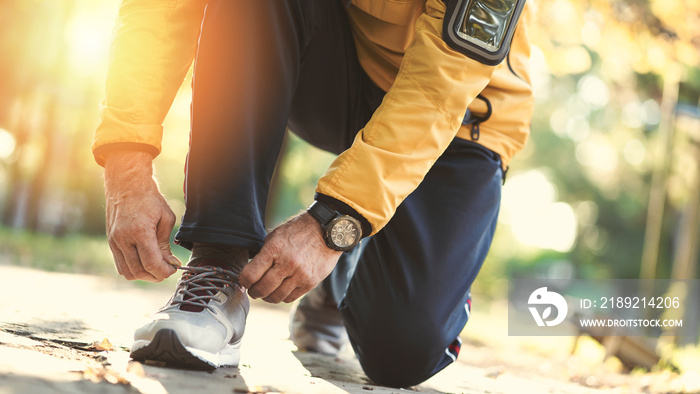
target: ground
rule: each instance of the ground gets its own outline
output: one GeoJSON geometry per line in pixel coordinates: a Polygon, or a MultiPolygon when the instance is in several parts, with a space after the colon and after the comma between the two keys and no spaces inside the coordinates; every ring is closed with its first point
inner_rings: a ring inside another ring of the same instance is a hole
{"type": "Polygon", "coordinates": [[[587,393],[611,390],[615,392],[650,392],[659,378],[636,378],[621,374],[569,374],[564,378],[558,375],[564,370],[570,371],[575,360],[565,355],[549,357],[519,349],[490,346],[467,337],[458,361],[425,383],[412,388],[396,389],[375,385],[366,378],[352,352],[348,350],[335,357],[300,352],[288,339],[287,328],[289,305],[274,306],[260,302],[253,303],[242,347],[241,365],[237,368],[222,368],[210,373],[164,368],[129,361],[128,352],[133,330],[170,297],[171,282],[156,287],[133,284],[120,279],[75,274],[53,273],[0,264],[0,394],[17,393],[125,393],[187,393],[195,391],[237,393],[283,392],[288,393],[402,393],[406,392],[453,393],[587,393]]]}

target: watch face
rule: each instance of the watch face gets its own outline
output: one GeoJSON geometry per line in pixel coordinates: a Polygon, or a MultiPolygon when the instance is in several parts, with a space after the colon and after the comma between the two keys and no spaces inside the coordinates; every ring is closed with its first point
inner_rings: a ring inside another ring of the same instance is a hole
{"type": "Polygon", "coordinates": [[[359,227],[354,219],[349,219],[346,217],[340,217],[333,223],[330,229],[330,239],[334,245],[340,248],[345,248],[354,246],[359,241],[360,235],[359,227]]]}

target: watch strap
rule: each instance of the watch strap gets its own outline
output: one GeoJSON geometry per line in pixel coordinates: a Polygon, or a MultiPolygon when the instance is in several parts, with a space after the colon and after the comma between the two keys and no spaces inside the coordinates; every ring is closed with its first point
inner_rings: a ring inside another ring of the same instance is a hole
{"type": "Polygon", "coordinates": [[[364,217],[356,210],[341,200],[316,192],[314,198],[317,201],[322,202],[338,212],[341,215],[348,215],[358,220],[361,225],[363,237],[369,236],[372,232],[372,227],[368,220],[364,217]]]}
{"type": "Polygon", "coordinates": [[[339,215],[339,213],[324,203],[319,201],[314,201],[307,210],[309,214],[313,217],[324,227],[328,225],[333,219],[339,215]]]}

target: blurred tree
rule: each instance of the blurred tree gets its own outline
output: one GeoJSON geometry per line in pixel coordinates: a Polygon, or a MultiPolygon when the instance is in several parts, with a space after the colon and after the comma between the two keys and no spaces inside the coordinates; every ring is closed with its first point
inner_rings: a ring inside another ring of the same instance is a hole
{"type": "Polygon", "coordinates": [[[21,171],[18,164],[29,140],[30,131],[24,115],[28,112],[23,104],[29,102],[36,83],[36,76],[30,73],[27,66],[29,62],[30,52],[30,46],[26,45],[25,37],[30,37],[35,30],[38,19],[31,17],[31,8],[28,3],[17,0],[11,0],[0,3],[0,52],[6,55],[0,57],[0,73],[4,76],[3,81],[0,85],[0,128],[5,128],[14,136],[15,146],[14,154],[9,157],[5,205],[2,211],[2,224],[8,226],[14,223],[16,213],[20,204],[22,194],[21,171]]]}
{"type": "MultiPolygon", "coordinates": [[[[540,0],[536,2],[535,22],[532,34],[536,47],[533,57],[537,103],[531,143],[526,152],[514,162],[513,176],[518,174],[520,168],[544,168],[557,189],[559,199],[574,206],[579,224],[577,240],[571,251],[554,257],[548,252],[535,259],[546,265],[563,259],[572,261],[578,275],[587,276],[630,278],[638,277],[643,242],[651,173],[660,158],[652,156],[655,147],[661,144],[658,130],[661,114],[660,103],[664,80],[675,63],[683,67],[682,81],[699,84],[697,77],[693,82],[690,72],[700,65],[700,3],[691,1],[629,0],[603,1],[540,0]],[[591,206],[595,215],[591,222],[591,206]]],[[[675,220],[665,222],[660,252],[659,276],[670,276],[675,220]]],[[[669,200],[669,217],[675,216],[680,208],[669,200]]]]}
{"type": "Polygon", "coordinates": [[[14,0],[0,3],[0,17],[5,23],[0,24],[0,70],[9,82],[0,84],[0,127],[14,137],[14,153],[0,160],[5,169],[4,186],[6,196],[2,201],[2,225],[58,234],[81,229],[91,232],[103,232],[103,217],[100,190],[99,168],[92,164],[89,148],[97,117],[97,105],[102,94],[106,56],[110,26],[106,24],[95,26],[101,19],[114,20],[118,1],[95,3],[82,0],[67,0],[53,1],[43,0],[21,1],[14,0]],[[84,227],[85,219],[99,217],[84,227]]]}
{"type": "Polygon", "coordinates": [[[52,80],[48,82],[53,89],[47,95],[43,110],[44,116],[40,137],[44,142],[44,148],[28,191],[25,220],[27,228],[35,232],[40,229],[40,220],[41,202],[46,190],[48,179],[52,174],[56,156],[55,151],[59,128],[59,112],[63,106],[60,100],[60,94],[65,78],[68,59],[63,54],[67,53],[68,45],[62,33],[65,31],[74,6],[73,1],[64,1],[64,6],[52,14],[57,19],[52,31],[47,29],[45,38],[53,38],[51,42],[47,40],[47,44],[54,46],[58,49],[51,60],[49,65],[48,74],[53,76],[52,80]]]}

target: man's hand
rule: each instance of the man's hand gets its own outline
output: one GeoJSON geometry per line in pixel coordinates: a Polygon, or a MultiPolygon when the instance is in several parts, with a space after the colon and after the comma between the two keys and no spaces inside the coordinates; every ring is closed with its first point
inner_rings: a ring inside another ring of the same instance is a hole
{"type": "Polygon", "coordinates": [[[251,298],[261,298],[270,303],[292,302],[312,289],[328,275],[335,266],[342,252],[334,251],[327,247],[324,241],[320,225],[308,213],[304,212],[279,226],[266,237],[265,242],[259,254],[254,257],[242,271],[240,277],[240,284],[247,288],[251,298]]]}
{"type": "Polygon", "coordinates": [[[155,282],[159,282],[173,274],[176,270],[172,265],[183,264],[170,252],[169,237],[175,222],[175,216],[160,192],[153,177],[152,158],[148,153],[133,151],[118,151],[110,153],[106,158],[105,171],[106,222],[109,245],[114,257],[117,271],[128,280],[138,279],[155,282]]]}

